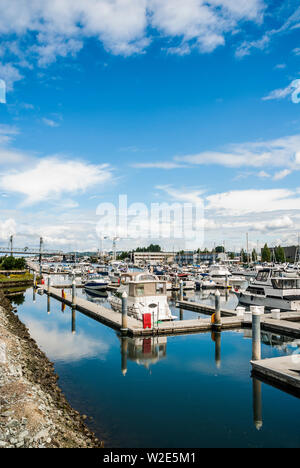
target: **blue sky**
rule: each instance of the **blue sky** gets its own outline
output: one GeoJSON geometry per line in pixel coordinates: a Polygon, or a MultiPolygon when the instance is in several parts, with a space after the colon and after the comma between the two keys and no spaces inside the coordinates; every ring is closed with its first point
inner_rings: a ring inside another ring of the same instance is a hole
{"type": "MultiPolygon", "coordinates": [[[[0,243],[7,246],[9,234],[15,234],[17,245],[36,245],[41,234],[49,248],[92,249],[99,247],[97,205],[104,202],[117,204],[119,194],[126,194],[130,203],[203,203],[205,208],[202,225],[205,229],[204,245],[208,247],[225,242],[230,249],[244,247],[248,231],[251,247],[264,242],[288,244],[296,242],[300,226],[300,187],[299,183],[300,157],[300,7],[297,1],[240,0],[184,0],[90,0],[82,1],[0,0],[0,77],[6,84],[6,103],[0,103],[0,243]]],[[[134,247],[147,240],[122,238],[119,242],[120,249],[134,247]]],[[[173,248],[174,240],[162,239],[163,248],[173,248]]],[[[186,248],[197,245],[177,244],[186,248]]],[[[104,244],[111,249],[111,239],[104,244]]]]}

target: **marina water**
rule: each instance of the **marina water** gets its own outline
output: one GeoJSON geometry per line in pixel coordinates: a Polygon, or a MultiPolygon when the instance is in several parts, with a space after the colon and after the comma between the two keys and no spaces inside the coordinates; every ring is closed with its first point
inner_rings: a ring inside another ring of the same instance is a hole
{"type": "MultiPolygon", "coordinates": [[[[28,289],[24,296],[24,302],[18,306],[18,315],[28,328],[32,336],[54,364],[59,378],[59,384],[73,408],[88,416],[87,423],[100,439],[105,441],[105,447],[183,448],[196,447],[300,447],[300,401],[295,397],[251,378],[251,332],[243,330],[223,332],[219,335],[208,333],[157,338],[122,339],[116,332],[79,312],[74,312],[53,299],[41,296],[28,289]]],[[[299,352],[299,344],[291,339],[263,333],[262,358],[275,357],[299,352]]],[[[194,293],[190,294],[193,300],[212,303],[213,297],[206,293],[194,293]]],[[[228,308],[236,306],[235,297],[230,295],[222,299],[228,308]]],[[[183,311],[184,319],[197,317],[194,312],[183,311]]],[[[179,316],[180,312],[171,300],[172,312],[179,316]]],[[[101,298],[101,304],[110,307],[106,298],[101,298]]],[[[78,289],[78,294],[84,296],[84,291],[78,289]]]]}

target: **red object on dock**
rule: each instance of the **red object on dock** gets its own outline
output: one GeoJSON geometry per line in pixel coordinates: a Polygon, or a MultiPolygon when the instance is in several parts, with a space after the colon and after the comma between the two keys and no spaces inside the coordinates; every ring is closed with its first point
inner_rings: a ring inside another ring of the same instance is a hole
{"type": "Polygon", "coordinates": [[[144,314],[143,315],[143,327],[144,329],[149,328],[151,329],[152,327],[151,321],[152,323],[151,317],[151,313],[146,313],[144,314]]]}
{"type": "Polygon", "coordinates": [[[42,286],[43,285],[45,285],[45,280],[43,278],[41,281],[42,286]]]}

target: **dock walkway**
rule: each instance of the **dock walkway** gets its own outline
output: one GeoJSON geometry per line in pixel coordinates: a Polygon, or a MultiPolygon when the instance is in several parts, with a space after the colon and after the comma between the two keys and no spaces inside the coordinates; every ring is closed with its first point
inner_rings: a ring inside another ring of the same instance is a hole
{"type": "Polygon", "coordinates": [[[280,383],[281,385],[285,385],[294,389],[298,390],[300,396],[300,355],[293,355],[291,356],[287,356],[268,359],[257,361],[251,361],[253,375],[257,375],[258,377],[262,377],[262,379],[268,379],[276,384],[280,383]]]}
{"type": "MultiPolygon", "coordinates": [[[[203,332],[212,330],[211,319],[200,319],[166,322],[155,324],[154,328],[150,329],[143,329],[143,325],[142,322],[132,317],[128,316],[128,334],[135,336],[170,335],[203,332]]],[[[92,317],[101,322],[117,330],[120,330],[122,326],[122,317],[120,313],[78,297],[76,297],[76,309],[87,315],[92,317]]],[[[69,292],[65,292],[65,299],[62,298],[62,290],[50,286],[50,296],[72,307],[72,297],[69,292]]],[[[224,318],[222,327],[223,329],[236,328],[241,328],[242,324],[242,318],[231,317],[233,318],[224,318]]],[[[44,291],[48,293],[48,287],[44,286],[44,291]]]]}

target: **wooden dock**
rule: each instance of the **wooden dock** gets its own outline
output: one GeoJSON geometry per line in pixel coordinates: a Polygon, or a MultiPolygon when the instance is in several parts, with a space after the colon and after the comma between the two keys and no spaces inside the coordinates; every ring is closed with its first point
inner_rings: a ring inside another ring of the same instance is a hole
{"type": "MultiPolygon", "coordinates": [[[[185,334],[212,331],[211,319],[200,319],[164,322],[155,324],[153,329],[143,329],[142,322],[132,317],[128,316],[128,334],[134,336],[172,335],[185,334]]],[[[84,299],[76,297],[76,309],[81,312],[116,330],[120,330],[122,327],[121,319],[122,319],[121,313],[112,310],[84,299]]],[[[62,296],[62,290],[50,286],[50,296],[62,302],[71,307],[72,305],[72,297],[69,292],[65,292],[65,300],[62,296]]],[[[223,318],[222,329],[242,328],[242,319],[234,317],[223,318]]],[[[45,292],[48,292],[48,287],[44,286],[43,288],[45,292]]]]}
{"type": "MultiPolygon", "coordinates": [[[[177,301],[175,306],[181,309],[193,311],[197,313],[204,313],[209,315],[213,315],[215,312],[215,307],[206,304],[202,304],[190,301],[177,301]]],[[[235,317],[237,316],[237,312],[233,310],[221,308],[221,313],[223,317],[235,317]]]]}
{"type": "Polygon", "coordinates": [[[257,376],[257,378],[272,384],[281,389],[290,389],[294,395],[300,397],[300,355],[293,355],[291,356],[287,356],[257,361],[251,361],[253,376],[257,376]]]}

